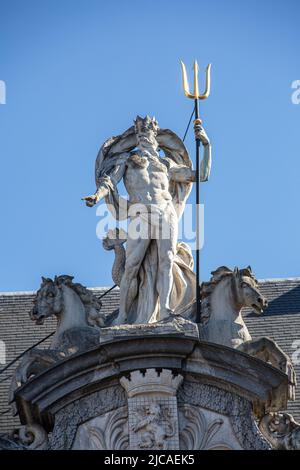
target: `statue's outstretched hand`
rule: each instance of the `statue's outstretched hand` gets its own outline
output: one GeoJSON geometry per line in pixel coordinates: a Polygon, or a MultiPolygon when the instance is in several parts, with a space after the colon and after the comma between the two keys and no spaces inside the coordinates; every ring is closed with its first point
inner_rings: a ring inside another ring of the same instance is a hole
{"type": "Polygon", "coordinates": [[[83,196],[82,201],[83,199],[88,207],[93,207],[98,201],[97,193],[86,197],[84,197],[83,196]]]}
{"type": "Polygon", "coordinates": [[[85,204],[89,207],[93,207],[96,204],[104,197],[108,194],[108,191],[106,187],[99,187],[95,194],[85,197],[81,198],[87,203],[85,204]]]}

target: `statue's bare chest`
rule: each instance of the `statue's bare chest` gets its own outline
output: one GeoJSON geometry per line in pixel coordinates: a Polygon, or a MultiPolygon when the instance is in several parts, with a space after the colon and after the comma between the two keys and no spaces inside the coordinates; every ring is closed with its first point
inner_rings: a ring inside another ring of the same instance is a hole
{"type": "Polygon", "coordinates": [[[136,154],[130,156],[127,160],[126,165],[126,171],[125,178],[137,180],[137,179],[148,180],[159,179],[163,180],[168,179],[167,167],[157,159],[150,159],[146,157],[141,156],[136,154]]]}

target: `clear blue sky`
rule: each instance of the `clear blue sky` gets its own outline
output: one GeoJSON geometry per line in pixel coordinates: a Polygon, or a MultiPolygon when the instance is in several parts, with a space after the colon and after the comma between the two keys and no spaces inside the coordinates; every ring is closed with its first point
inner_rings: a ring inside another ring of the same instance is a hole
{"type": "MultiPolygon", "coordinates": [[[[182,96],[179,62],[181,57],[191,69],[192,60],[197,57],[202,71],[208,62],[212,62],[212,95],[203,106],[204,123],[213,145],[213,167],[210,181],[201,187],[205,207],[205,244],[202,253],[202,278],[207,280],[211,270],[221,265],[242,267],[250,264],[259,278],[300,276],[299,172],[300,168],[300,107],[291,103],[291,83],[300,77],[299,32],[300,6],[299,0],[209,0],[153,0],[149,2],[116,0],[111,2],[96,0],[0,0],[0,78],[7,84],[7,105],[0,105],[1,207],[1,258],[0,291],[37,289],[42,275],[73,274],[77,281],[89,286],[110,286],[113,253],[104,251],[96,235],[96,209],[87,208],[79,198],[94,191],[94,161],[99,147],[106,138],[128,128],[136,114],[155,114],[161,127],[169,127],[182,136],[193,104],[182,96]]],[[[191,132],[186,142],[194,159],[193,137],[191,132]]]]}

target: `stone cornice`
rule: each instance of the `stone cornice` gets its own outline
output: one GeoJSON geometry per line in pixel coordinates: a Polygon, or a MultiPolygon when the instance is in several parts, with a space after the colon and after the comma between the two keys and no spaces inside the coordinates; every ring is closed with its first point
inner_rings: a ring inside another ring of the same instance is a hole
{"type": "Polygon", "coordinates": [[[134,370],[141,370],[149,368],[170,369],[179,372],[190,380],[195,380],[204,384],[216,386],[220,389],[235,393],[253,403],[256,412],[259,416],[266,411],[273,410],[285,409],[287,401],[288,378],[285,374],[266,363],[236,350],[219,345],[184,337],[166,337],[160,336],[130,338],[111,342],[85,352],[70,357],[54,365],[39,375],[34,377],[16,391],[15,396],[20,418],[22,423],[34,422],[42,424],[47,430],[51,430],[53,423],[52,416],[65,406],[80,398],[109,386],[119,383],[119,378],[134,370]]]}

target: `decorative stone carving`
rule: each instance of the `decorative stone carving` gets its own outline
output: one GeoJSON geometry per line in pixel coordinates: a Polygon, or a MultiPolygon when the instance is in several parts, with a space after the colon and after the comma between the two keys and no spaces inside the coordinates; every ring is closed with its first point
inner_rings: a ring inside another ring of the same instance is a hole
{"type": "Polygon", "coordinates": [[[121,385],[125,388],[128,398],[128,410],[130,445],[130,449],[154,449],[167,450],[179,448],[178,424],[178,418],[176,392],[183,379],[181,375],[174,376],[171,370],[162,369],[161,371],[153,369],[147,369],[144,374],[140,371],[132,371],[129,378],[123,377],[120,380],[121,385]]]}
{"type": "Polygon", "coordinates": [[[152,369],[148,369],[144,372],[138,370],[130,373],[130,378],[125,377],[121,377],[120,382],[126,391],[129,398],[138,397],[150,393],[154,396],[160,396],[164,395],[169,396],[176,396],[177,390],[183,379],[182,375],[174,375],[171,370],[164,369],[160,370],[152,369]]]}
{"type": "Polygon", "coordinates": [[[72,450],[124,450],[128,449],[129,442],[128,423],[128,414],[127,407],[123,407],[105,414],[81,424],[78,428],[72,450]]]}
{"type": "Polygon", "coordinates": [[[208,424],[203,413],[197,408],[186,405],[179,414],[180,418],[181,431],[180,434],[180,445],[181,449],[193,450],[194,449],[201,450],[209,448],[209,444],[214,435],[218,432],[219,428],[223,425],[224,421],[221,419],[216,419],[210,424],[208,424]]]}
{"type": "Polygon", "coordinates": [[[116,229],[108,231],[106,237],[104,237],[102,243],[105,250],[109,251],[114,249],[115,257],[112,269],[112,279],[116,285],[120,286],[122,277],[124,273],[125,268],[126,256],[126,251],[123,245],[126,242],[127,236],[126,232],[122,229],[116,228],[116,229]]]}
{"type": "Polygon", "coordinates": [[[177,426],[176,419],[172,415],[172,410],[168,403],[165,405],[155,402],[151,402],[145,405],[137,406],[135,411],[131,417],[131,425],[130,430],[136,434],[136,439],[131,439],[136,442],[137,448],[142,449],[161,449],[163,450],[168,449],[169,442],[171,438],[174,438],[177,426]]]}
{"type": "Polygon", "coordinates": [[[19,440],[21,444],[25,445],[27,449],[32,450],[46,450],[48,447],[48,435],[46,431],[45,431],[43,427],[37,424],[30,424],[23,426],[16,431],[15,437],[19,440]]]}
{"type": "MultiPolygon", "coordinates": [[[[115,410],[127,408],[127,400],[123,389],[119,385],[115,385],[91,394],[74,401],[57,412],[55,416],[55,423],[53,431],[49,439],[49,445],[51,449],[59,450],[60,449],[69,449],[72,447],[77,430],[82,424],[94,418],[98,417],[115,410]]],[[[117,444],[126,446],[123,439],[121,444],[117,444]]]]}
{"type": "Polygon", "coordinates": [[[73,276],[63,275],[60,276],[55,276],[54,280],[47,278],[42,278],[42,283],[40,288],[37,292],[32,311],[30,315],[31,319],[37,324],[42,324],[47,317],[54,315],[58,318],[58,328],[51,342],[51,349],[59,348],[66,349],[75,345],[68,343],[69,338],[64,337],[66,332],[75,328],[85,328],[89,326],[104,326],[105,321],[104,314],[101,314],[101,302],[94,296],[92,292],[79,283],[73,283],[73,276]]]}
{"type": "Polygon", "coordinates": [[[103,326],[105,322],[104,317],[101,313],[101,302],[97,300],[93,293],[78,283],[73,283],[73,276],[62,275],[60,276],[55,276],[54,280],[47,278],[42,278],[42,283],[40,288],[37,292],[33,308],[30,314],[30,318],[38,325],[43,323],[46,318],[55,315],[57,318],[57,330],[53,338],[50,346],[48,350],[36,348],[31,350],[26,354],[17,368],[11,386],[10,399],[12,400],[15,389],[24,383],[32,376],[40,373],[57,362],[64,359],[68,356],[88,349],[99,344],[99,338],[100,326],[103,326]]]}
{"type": "Polygon", "coordinates": [[[260,431],[254,419],[251,404],[245,399],[233,393],[228,392],[212,386],[197,383],[197,382],[184,381],[178,392],[178,405],[180,410],[186,404],[196,406],[210,410],[222,415],[228,416],[234,433],[242,449],[247,450],[265,450],[271,447],[260,431]]]}
{"type": "Polygon", "coordinates": [[[250,266],[240,270],[237,268],[233,271],[223,266],[212,272],[212,277],[210,281],[202,283],[202,311],[200,329],[200,339],[231,347],[236,348],[258,358],[270,363],[288,375],[290,383],[289,390],[289,399],[295,399],[296,376],[292,363],[289,358],[273,339],[263,337],[253,340],[242,318],[242,307],[252,307],[257,314],[261,314],[268,303],[259,290],[257,281],[254,276],[250,266]]]}
{"type": "Polygon", "coordinates": [[[290,414],[283,412],[279,413],[270,413],[266,415],[260,420],[259,427],[261,431],[271,444],[274,449],[283,450],[300,450],[300,424],[295,421],[293,417],[290,414]]]}
{"type": "Polygon", "coordinates": [[[230,421],[228,417],[202,408],[186,404],[179,407],[179,425],[180,429],[179,433],[180,445],[181,450],[234,450],[242,449],[235,435],[234,435],[230,421]]]}
{"type": "MultiPolygon", "coordinates": [[[[229,443],[221,437],[224,430],[232,430],[232,442],[244,449],[267,449],[272,447],[262,435],[255,422],[252,406],[259,407],[261,417],[268,411],[285,410],[287,391],[287,378],[283,373],[267,364],[235,349],[211,343],[202,342],[195,338],[180,335],[159,335],[144,335],[111,341],[82,353],[70,356],[56,364],[42,374],[35,376],[16,392],[16,401],[20,416],[24,424],[37,421],[49,434],[49,448],[54,449],[71,449],[78,429],[85,423],[93,426],[94,446],[99,445],[101,438],[94,430],[105,429],[102,419],[107,420],[110,414],[123,407],[128,408],[129,449],[140,448],[145,440],[147,445],[160,446],[159,435],[152,430],[148,439],[140,437],[147,431],[145,426],[138,430],[136,426],[147,416],[157,425],[161,417],[163,424],[160,435],[166,434],[166,449],[179,449],[178,412],[181,421],[187,424],[188,415],[183,416],[183,408],[188,405],[200,409],[206,420],[201,429],[209,429],[214,420],[224,421],[207,445],[212,446],[216,443],[229,443]],[[159,405],[159,411],[155,408],[153,413],[152,403],[159,405]],[[181,385],[182,376],[186,377],[181,385]],[[121,377],[122,386],[118,383],[121,377]]],[[[199,427],[199,420],[192,425],[199,427]]],[[[111,445],[107,442],[101,445],[111,445]]]]}
{"type": "Polygon", "coordinates": [[[11,434],[4,437],[0,437],[0,450],[44,450],[48,449],[48,434],[41,425],[37,424],[28,424],[14,430],[11,434]]]}
{"type": "MultiPolygon", "coordinates": [[[[202,284],[202,315],[199,330],[195,322],[195,299],[196,283],[191,249],[184,243],[178,241],[178,223],[195,180],[192,163],[182,140],[170,130],[159,129],[155,118],[137,116],[133,127],[121,135],[106,140],[96,159],[96,193],[84,199],[89,207],[104,197],[109,209],[118,220],[129,218],[128,235],[116,230],[109,232],[103,241],[104,249],[114,249],[113,279],[120,287],[120,309],[108,315],[101,314],[101,304],[91,292],[66,275],[44,280],[37,294],[31,317],[38,325],[51,315],[57,316],[58,326],[49,350],[33,349],[22,361],[16,372],[12,387],[16,401],[23,426],[14,437],[18,447],[36,449],[145,449],[149,450],[246,449],[271,449],[260,428],[275,448],[299,448],[299,425],[287,414],[267,415],[261,421],[259,430],[252,410],[260,417],[269,411],[284,409],[288,399],[294,397],[295,373],[288,356],[268,337],[253,341],[242,318],[242,307],[247,306],[261,314],[267,304],[249,267],[233,271],[223,266],[213,272],[210,282],[202,284]],[[117,185],[123,179],[129,197],[128,201],[119,197],[117,185]]],[[[209,176],[211,161],[210,142],[202,128],[198,135],[204,146],[204,156],[200,166],[201,180],[206,181],[209,176]]]]}
{"type": "MultiPolygon", "coordinates": [[[[126,247],[126,257],[119,244],[116,254],[118,258],[118,274],[113,276],[120,285],[120,302],[119,315],[114,324],[135,323],[147,323],[166,319],[178,309],[185,307],[195,300],[195,275],[193,271],[193,260],[191,251],[185,243],[178,243],[178,223],[195,180],[195,173],[192,169],[192,163],[182,140],[170,130],[160,129],[155,118],[137,116],[133,126],[121,135],[108,139],[101,148],[97,156],[95,169],[97,190],[93,195],[83,198],[88,206],[92,206],[104,197],[112,216],[118,220],[129,219],[126,247]],[[129,197],[128,201],[119,196],[117,187],[122,178],[129,197]],[[136,228],[138,223],[140,236],[136,237],[136,228]],[[161,157],[158,149],[166,155],[161,157]]],[[[200,138],[204,146],[204,156],[201,166],[201,180],[206,181],[209,176],[211,161],[210,142],[203,128],[200,138]]]]}

